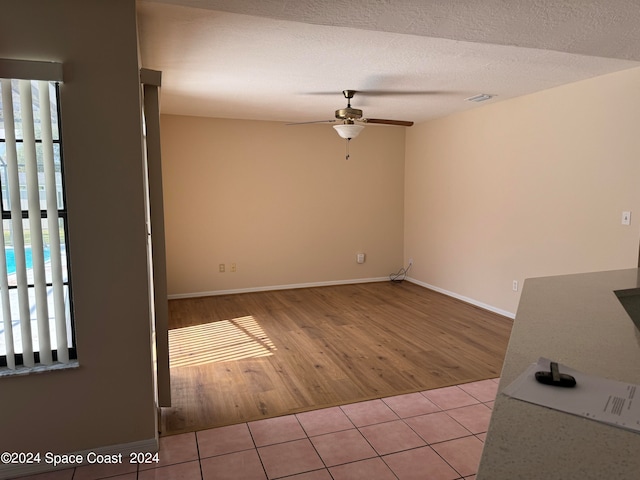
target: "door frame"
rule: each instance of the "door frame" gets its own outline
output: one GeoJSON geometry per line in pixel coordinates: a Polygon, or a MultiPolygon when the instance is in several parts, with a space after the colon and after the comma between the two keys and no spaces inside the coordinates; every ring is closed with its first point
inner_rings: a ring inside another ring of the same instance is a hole
{"type": "Polygon", "coordinates": [[[159,407],[171,407],[171,395],[169,361],[168,328],[168,301],[166,267],[166,257],[161,157],[159,96],[161,83],[161,72],[142,68],[140,72],[140,77],[143,99],[143,112],[146,132],[145,139],[146,186],[147,216],[147,233],[149,241],[149,288],[151,296],[151,319],[154,332],[154,351],[156,399],[159,407]]]}

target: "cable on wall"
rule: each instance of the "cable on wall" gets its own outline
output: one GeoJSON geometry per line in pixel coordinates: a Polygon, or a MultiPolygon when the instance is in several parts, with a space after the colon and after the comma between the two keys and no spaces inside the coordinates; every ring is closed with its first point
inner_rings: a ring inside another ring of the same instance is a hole
{"type": "Polygon", "coordinates": [[[389,277],[391,282],[398,283],[404,281],[412,265],[411,261],[408,266],[409,267],[404,268],[404,267],[400,269],[397,273],[392,273],[389,277]]]}

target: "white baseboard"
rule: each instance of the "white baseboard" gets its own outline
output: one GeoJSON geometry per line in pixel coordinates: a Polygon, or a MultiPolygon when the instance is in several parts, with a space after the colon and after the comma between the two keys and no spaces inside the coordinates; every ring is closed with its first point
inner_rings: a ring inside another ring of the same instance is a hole
{"type": "MultiPolygon", "coordinates": [[[[168,295],[168,299],[179,299],[245,293],[303,288],[329,286],[390,281],[389,277],[378,277],[372,278],[316,282],[258,287],[224,290],[209,291],[179,294],[168,295]]],[[[515,314],[458,294],[417,280],[410,277],[406,277],[406,281],[460,300],[483,309],[514,319],[515,314]]]]}
{"type": "Polygon", "coordinates": [[[415,284],[457,299],[478,307],[507,317],[513,319],[515,318],[515,313],[500,309],[459,294],[428,284],[409,277],[406,277],[407,281],[415,284]]]}
{"type": "MultiPolygon", "coordinates": [[[[90,464],[87,457],[90,453],[99,455],[112,456],[122,454],[122,463],[130,463],[130,454],[135,453],[153,453],[158,452],[159,446],[157,437],[151,439],[128,443],[103,447],[71,453],[74,457],[78,455],[84,460],[76,464],[66,464],[54,465],[51,461],[47,462],[47,452],[32,452],[34,454],[39,453],[40,459],[39,463],[21,464],[0,464],[0,479],[7,479],[47,472],[72,468],[90,464]]],[[[54,454],[67,454],[67,452],[59,452],[55,451],[54,454]]]]}
{"type": "Polygon", "coordinates": [[[233,294],[280,290],[316,287],[353,284],[364,283],[369,283],[389,281],[389,277],[378,277],[376,278],[370,278],[317,282],[283,285],[245,288],[241,289],[221,290],[200,292],[168,295],[168,299],[179,299],[233,294]]]}

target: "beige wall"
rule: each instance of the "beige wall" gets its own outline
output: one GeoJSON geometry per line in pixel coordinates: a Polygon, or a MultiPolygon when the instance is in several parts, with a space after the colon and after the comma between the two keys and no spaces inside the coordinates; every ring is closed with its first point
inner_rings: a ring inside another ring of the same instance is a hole
{"type": "Polygon", "coordinates": [[[416,260],[410,275],[418,281],[507,312],[515,312],[520,292],[512,292],[512,281],[530,277],[633,267],[637,266],[640,216],[640,68],[593,79],[514,99],[483,106],[470,111],[413,127],[407,131],[405,178],[405,223],[404,256],[416,260]],[[621,226],[622,210],[634,211],[631,226],[621,226]]]}
{"type": "Polygon", "coordinates": [[[216,119],[165,115],[161,118],[165,204],[168,287],[170,296],[385,277],[399,269],[402,263],[404,155],[405,128],[368,126],[350,145],[350,160],[345,160],[345,143],[328,124],[287,126],[282,123],[216,119]],[[355,259],[356,252],[366,252],[366,263],[357,264],[355,259]],[[226,263],[226,273],[218,273],[219,263],[226,263]],[[237,273],[230,272],[230,263],[237,263],[237,273]]]}
{"type": "Polygon", "coordinates": [[[70,370],[16,377],[0,378],[0,451],[18,451],[70,453],[87,449],[153,440],[155,436],[155,414],[153,394],[142,181],[137,45],[134,1],[23,0],[18,2],[2,0],[0,4],[0,58],[62,61],[69,76],[61,90],[61,101],[69,223],[69,232],[79,368],[70,370]]]}

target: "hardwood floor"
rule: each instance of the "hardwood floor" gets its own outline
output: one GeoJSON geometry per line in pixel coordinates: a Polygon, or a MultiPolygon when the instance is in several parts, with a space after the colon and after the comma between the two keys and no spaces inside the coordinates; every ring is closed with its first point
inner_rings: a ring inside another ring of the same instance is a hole
{"type": "Polygon", "coordinates": [[[244,422],[314,409],[491,378],[499,376],[513,320],[407,282],[399,283],[386,282],[170,300],[170,357],[173,407],[162,409],[161,434],[166,435],[244,422]]]}

